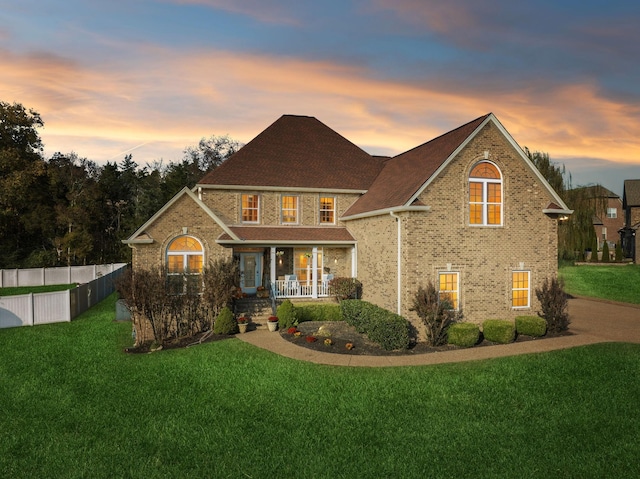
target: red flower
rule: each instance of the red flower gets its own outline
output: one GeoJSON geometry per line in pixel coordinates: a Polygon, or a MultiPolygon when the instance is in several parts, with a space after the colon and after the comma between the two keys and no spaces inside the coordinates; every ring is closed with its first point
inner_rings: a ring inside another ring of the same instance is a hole
{"type": "Polygon", "coordinates": [[[305,338],[308,343],[312,343],[318,340],[317,339],[317,338],[313,336],[308,336],[305,338]]]}
{"type": "Polygon", "coordinates": [[[269,320],[267,321],[274,322],[278,321],[278,317],[276,316],[271,316],[267,319],[269,320]]]}
{"type": "Polygon", "coordinates": [[[297,328],[295,327],[292,327],[288,328],[287,332],[292,335],[296,333],[297,332],[297,328]]]}
{"type": "Polygon", "coordinates": [[[241,317],[239,317],[237,321],[240,324],[246,323],[247,322],[247,318],[243,316],[241,317]]]}

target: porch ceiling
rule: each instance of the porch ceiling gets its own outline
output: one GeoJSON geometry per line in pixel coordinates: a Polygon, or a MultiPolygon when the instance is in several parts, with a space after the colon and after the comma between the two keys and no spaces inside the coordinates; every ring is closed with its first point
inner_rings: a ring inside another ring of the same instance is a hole
{"type": "Polygon", "coordinates": [[[253,227],[238,226],[229,228],[241,241],[234,240],[226,233],[221,234],[215,242],[223,244],[330,244],[338,244],[351,245],[356,243],[355,239],[345,227],[261,227],[257,226],[253,227]]]}

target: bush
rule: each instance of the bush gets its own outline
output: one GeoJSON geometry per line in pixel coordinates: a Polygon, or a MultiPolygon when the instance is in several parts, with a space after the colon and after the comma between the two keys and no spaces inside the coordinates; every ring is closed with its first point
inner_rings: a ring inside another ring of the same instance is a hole
{"type": "Polygon", "coordinates": [[[540,337],[545,335],[547,327],[545,319],[535,316],[519,316],[515,318],[515,322],[516,332],[519,334],[536,337],[540,337]]]}
{"type": "Polygon", "coordinates": [[[355,278],[337,277],[329,281],[329,290],[331,295],[339,302],[348,299],[357,299],[361,298],[362,292],[362,283],[355,278]]]}
{"type": "Polygon", "coordinates": [[[478,325],[471,323],[453,323],[448,329],[447,335],[448,343],[454,345],[462,347],[472,347],[478,343],[480,333],[478,325]]]}
{"type": "Polygon", "coordinates": [[[616,243],[615,256],[615,261],[617,262],[621,262],[623,259],[623,253],[621,244],[621,240],[616,243]]]}
{"type": "Polygon", "coordinates": [[[409,335],[409,325],[406,319],[398,315],[365,301],[359,300],[346,300],[341,302],[341,307],[343,319],[349,324],[353,326],[359,333],[366,334],[369,339],[379,344],[383,349],[387,350],[406,349],[409,345],[410,340],[409,335]]]}
{"type": "Polygon", "coordinates": [[[439,295],[431,281],[429,281],[424,289],[421,285],[414,296],[411,311],[415,311],[422,321],[426,328],[427,341],[429,345],[434,346],[444,345],[447,341],[447,331],[451,324],[462,319],[462,313],[457,311],[452,310],[452,305],[447,301],[440,301],[439,295]]]}
{"type": "Polygon", "coordinates": [[[495,319],[489,319],[483,322],[483,334],[485,339],[492,342],[503,344],[505,344],[513,342],[515,338],[515,326],[513,322],[505,320],[495,319]]]}
{"type": "Polygon", "coordinates": [[[310,305],[296,306],[296,310],[298,322],[311,321],[338,321],[342,320],[342,315],[340,305],[336,304],[308,304],[310,305]]]}
{"type": "Polygon", "coordinates": [[[610,253],[608,243],[609,242],[605,241],[604,242],[602,250],[602,262],[610,262],[610,253]]]}
{"type": "Polygon", "coordinates": [[[298,325],[298,312],[290,300],[286,299],[278,306],[276,316],[278,317],[278,321],[280,330],[288,330],[290,327],[298,325]]]}
{"type": "Polygon", "coordinates": [[[232,311],[228,307],[224,307],[219,314],[215,320],[213,329],[214,333],[218,334],[227,335],[233,334],[237,332],[237,324],[234,318],[232,311]]]}
{"type": "Polygon", "coordinates": [[[547,277],[541,287],[535,290],[536,296],[540,303],[542,311],[537,314],[546,320],[547,327],[547,331],[554,333],[562,332],[567,330],[570,322],[567,310],[568,304],[567,296],[564,291],[562,282],[556,278],[548,279],[547,277]]]}

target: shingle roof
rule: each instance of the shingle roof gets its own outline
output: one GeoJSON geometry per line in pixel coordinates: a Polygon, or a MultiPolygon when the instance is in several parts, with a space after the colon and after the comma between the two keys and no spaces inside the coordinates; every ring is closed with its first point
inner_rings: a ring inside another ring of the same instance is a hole
{"type": "Polygon", "coordinates": [[[587,197],[592,198],[619,198],[619,196],[608,189],[600,185],[591,185],[589,186],[583,186],[575,188],[575,190],[584,190],[587,197]]]}
{"type": "MultiPolygon", "coordinates": [[[[269,243],[273,242],[284,243],[288,242],[295,243],[299,242],[314,243],[356,243],[353,237],[345,227],[265,227],[249,226],[247,227],[230,227],[233,233],[244,242],[258,242],[269,243]]],[[[236,242],[228,234],[224,233],[218,238],[218,242],[236,242]]]]}
{"type": "Polygon", "coordinates": [[[361,197],[346,211],[344,216],[351,216],[373,211],[405,205],[419,189],[437,170],[449,157],[478,127],[490,115],[487,114],[406,152],[386,161],[383,170],[377,177],[366,194],[361,197]]]}
{"type": "Polygon", "coordinates": [[[640,179],[635,179],[631,180],[624,180],[624,187],[623,198],[624,196],[623,208],[640,206],[640,179]]]}
{"type": "Polygon", "coordinates": [[[271,125],[242,148],[220,166],[201,179],[199,185],[229,185],[286,187],[327,189],[367,190],[384,165],[383,158],[373,157],[313,117],[289,115],[283,115],[271,125]]]}

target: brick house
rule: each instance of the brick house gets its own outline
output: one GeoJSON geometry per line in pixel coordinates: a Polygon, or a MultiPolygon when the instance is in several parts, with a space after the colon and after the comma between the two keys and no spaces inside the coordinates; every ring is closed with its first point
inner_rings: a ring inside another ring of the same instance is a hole
{"type": "Polygon", "coordinates": [[[624,227],[625,222],[622,199],[616,194],[601,185],[593,185],[578,188],[583,191],[583,196],[587,198],[591,198],[595,207],[603,213],[593,217],[593,225],[597,241],[597,245],[600,251],[603,247],[606,240],[612,257],[614,256],[616,244],[620,238],[620,230],[624,227]]]}
{"type": "Polygon", "coordinates": [[[261,285],[278,297],[328,297],[328,282],[334,277],[357,277],[363,284],[363,298],[415,321],[409,306],[417,287],[431,281],[469,321],[480,322],[489,318],[512,318],[520,314],[534,314],[539,308],[534,292],[544,279],[557,275],[557,221],[571,212],[492,113],[487,114],[393,158],[371,156],[313,117],[284,115],[190,189],[185,188],[126,240],[133,250],[133,268],[167,265],[169,274],[188,272],[197,275],[210,259],[233,256],[240,261],[243,291],[253,295],[261,285]]]}
{"type": "Polygon", "coordinates": [[[624,186],[622,207],[623,207],[625,219],[625,225],[620,233],[622,241],[623,252],[625,257],[633,259],[634,263],[638,263],[640,259],[640,242],[636,241],[638,231],[640,230],[640,179],[624,180],[624,186]]]}

